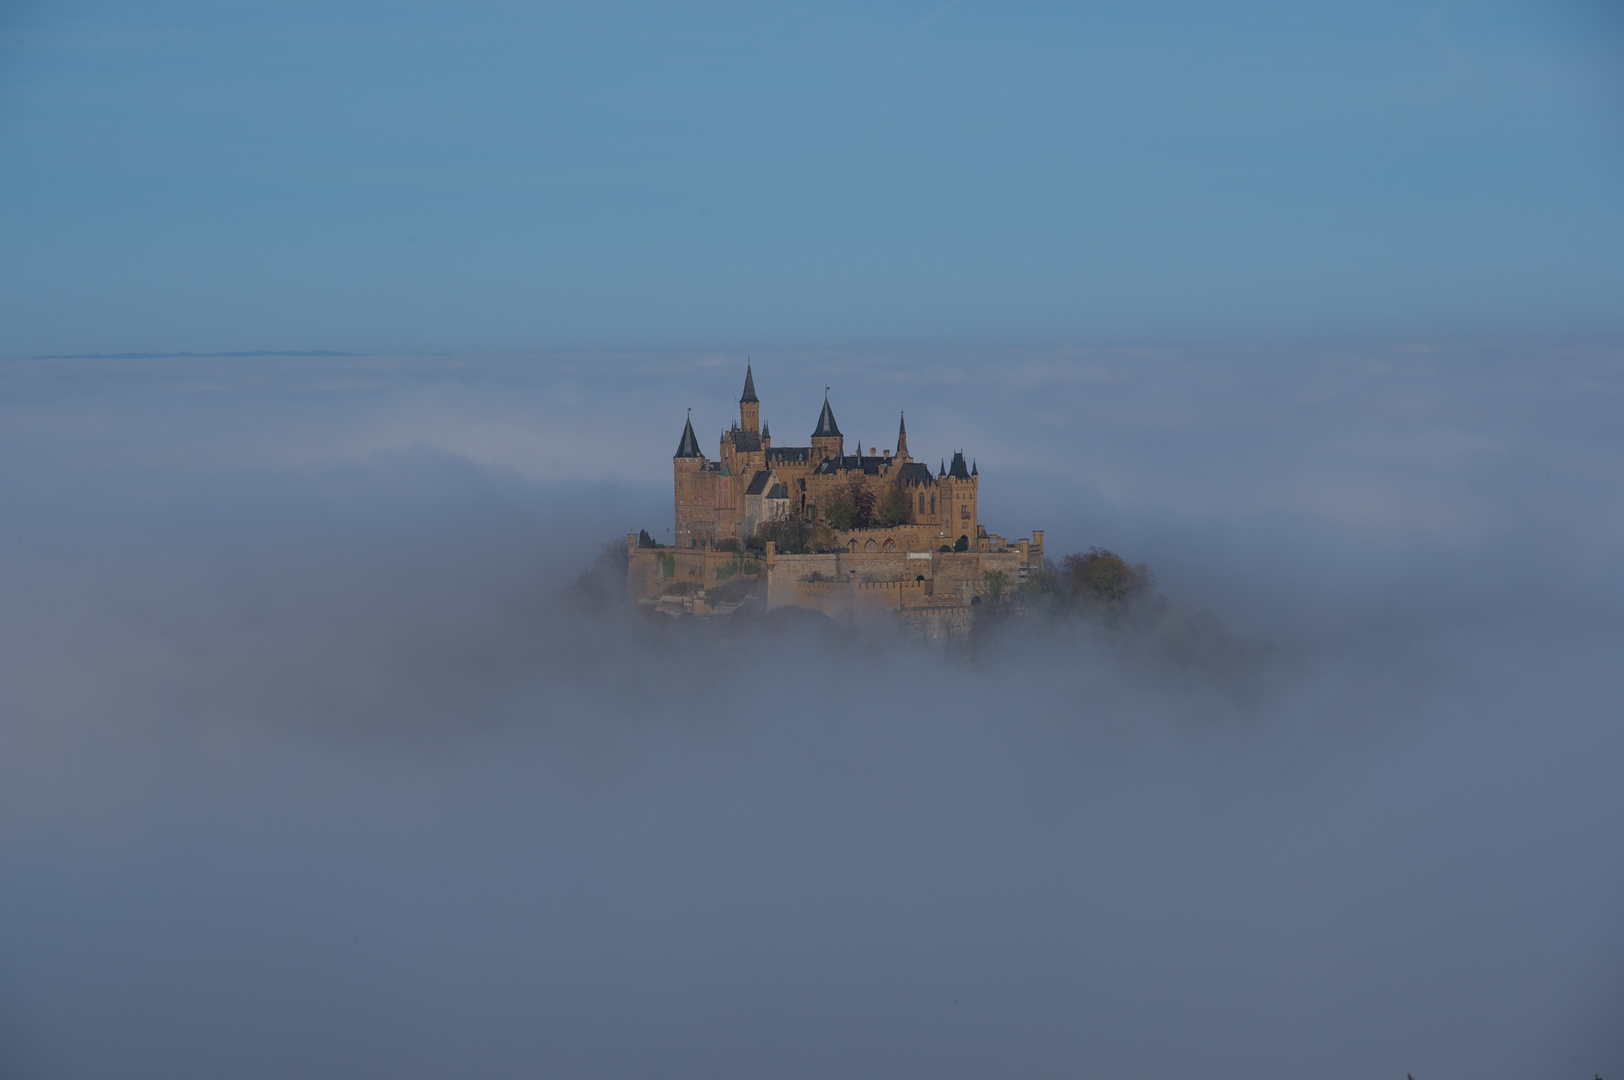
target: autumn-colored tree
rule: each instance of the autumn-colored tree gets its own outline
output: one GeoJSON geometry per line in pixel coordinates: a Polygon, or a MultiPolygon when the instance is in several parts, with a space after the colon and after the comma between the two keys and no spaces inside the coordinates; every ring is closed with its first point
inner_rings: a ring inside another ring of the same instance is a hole
{"type": "Polygon", "coordinates": [[[1116,605],[1149,596],[1154,590],[1155,577],[1146,564],[1130,564],[1119,555],[1106,549],[1095,547],[1085,553],[1068,555],[1062,561],[1060,580],[1067,599],[1074,604],[1102,603],[1116,605]]]}
{"type": "Polygon", "coordinates": [[[848,494],[853,506],[852,522],[855,528],[868,528],[874,525],[877,500],[876,493],[857,476],[853,476],[848,483],[848,494]]]}

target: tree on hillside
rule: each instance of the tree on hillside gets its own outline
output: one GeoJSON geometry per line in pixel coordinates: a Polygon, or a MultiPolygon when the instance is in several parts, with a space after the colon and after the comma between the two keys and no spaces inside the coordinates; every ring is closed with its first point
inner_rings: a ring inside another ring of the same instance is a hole
{"type": "Polygon", "coordinates": [[[1090,604],[1104,604],[1116,606],[1136,600],[1149,598],[1154,592],[1155,576],[1146,564],[1130,564],[1118,554],[1096,546],[1085,553],[1068,555],[1063,560],[1059,576],[1061,585],[1068,601],[1075,605],[1090,604]]]}

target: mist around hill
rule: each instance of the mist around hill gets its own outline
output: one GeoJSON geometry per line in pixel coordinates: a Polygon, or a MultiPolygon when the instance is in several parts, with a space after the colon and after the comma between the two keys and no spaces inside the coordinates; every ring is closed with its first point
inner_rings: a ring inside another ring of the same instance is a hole
{"type": "MultiPolygon", "coordinates": [[[[851,633],[805,618],[653,621],[582,592],[601,541],[669,521],[668,460],[688,403],[702,432],[727,417],[731,356],[10,363],[0,377],[0,1075],[28,1077],[673,1076],[1611,1076],[1624,1070],[1624,828],[1617,810],[1624,596],[1614,559],[1624,532],[1623,359],[1610,351],[1328,349],[1306,355],[1177,353],[817,357],[815,380],[839,383],[842,426],[876,431],[906,401],[911,444],[977,454],[985,519],[1006,536],[1045,527],[1052,555],[1106,548],[1155,571],[1155,587],[1132,603],[984,621],[965,650],[851,633]]],[[[757,382],[775,432],[790,429],[805,364],[756,356],[757,382]]]]}

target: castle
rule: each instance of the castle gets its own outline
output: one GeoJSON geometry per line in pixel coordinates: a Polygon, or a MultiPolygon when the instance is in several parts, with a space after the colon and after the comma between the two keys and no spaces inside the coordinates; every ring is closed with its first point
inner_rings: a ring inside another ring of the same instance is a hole
{"type": "Polygon", "coordinates": [[[674,613],[710,614],[729,611],[758,593],[767,609],[796,606],[820,611],[843,623],[884,610],[921,625],[930,636],[959,633],[972,607],[1043,568],[1043,532],[1012,543],[981,526],[978,515],[979,469],[958,450],[935,471],[911,457],[902,416],[895,449],[847,452],[827,394],[808,446],[776,447],[762,422],[752,371],[748,365],[736,423],[723,433],[715,460],[705,457],[688,418],[673,459],[675,522],[671,547],[656,545],[648,535],[628,535],[629,591],[633,600],[674,613]]]}

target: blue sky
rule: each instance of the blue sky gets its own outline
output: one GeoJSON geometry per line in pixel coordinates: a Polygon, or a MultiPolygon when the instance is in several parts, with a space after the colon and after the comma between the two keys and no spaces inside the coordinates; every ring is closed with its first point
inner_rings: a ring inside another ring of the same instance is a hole
{"type": "Polygon", "coordinates": [[[1624,317],[1624,21],[1600,4],[1485,3],[1004,5],[931,3],[405,4],[60,3],[7,5],[0,14],[0,307],[3,354],[280,349],[379,351],[870,348],[1329,339],[1616,339],[1624,317]]]}

